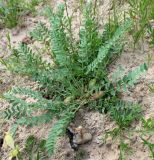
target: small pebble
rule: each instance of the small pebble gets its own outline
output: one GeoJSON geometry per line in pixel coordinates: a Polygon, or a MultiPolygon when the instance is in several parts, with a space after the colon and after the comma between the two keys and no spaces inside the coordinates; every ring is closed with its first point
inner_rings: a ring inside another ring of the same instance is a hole
{"type": "Polygon", "coordinates": [[[78,143],[78,145],[87,143],[92,140],[92,135],[89,133],[84,133],[82,137],[80,137],[82,136],[78,134],[76,136],[75,134],[74,141],[77,145],[78,143]]]}

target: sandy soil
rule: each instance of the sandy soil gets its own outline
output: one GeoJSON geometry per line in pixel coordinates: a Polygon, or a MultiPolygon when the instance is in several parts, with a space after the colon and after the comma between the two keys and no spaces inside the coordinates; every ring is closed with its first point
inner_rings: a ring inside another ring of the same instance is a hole
{"type": "MultiPolygon", "coordinates": [[[[93,135],[92,141],[87,144],[81,146],[80,151],[84,153],[84,155],[81,160],[118,160],[120,152],[119,149],[119,144],[118,140],[114,140],[108,139],[107,143],[103,143],[103,136],[106,131],[110,131],[117,126],[109,119],[108,115],[104,115],[97,112],[85,109],[84,112],[81,109],[74,120],[75,126],[82,125],[93,135]]],[[[128,93],[123,94],[123,99],[139,102],[143,105],[143,115],[146,119],[150,117],[154,116],[154,94],[150,93],[147,85],[154,84],[154,61],[152,60],[150,67],[146,75],[141,78],[135,87],[131,89],[128,93]]],[[[0,57],[7,57],[11,54],[7,46],[7,40],[6,35],[8,31],[11,36],[11,43],[17,47],[18,43],[24,39],[28,33],[30,31],[37,25],[38,21],[42,20],[43,22],[47,21],[41,16],[32,17],[30,16],[26,16],[24,21],[24,25],[16,27],[15,29],[11,30],[4,29],[0,31],[0,57]]],[[[138,47],[134,51],[130,43],[125,46],[127,46],[123,52],[121,56],[115,63],[111,65],[110,70],[111,74],[120,65],[125,68],[127,72],[142,63],[146,60],[148,54],[154,55],[154,49],[149,45],[148,40],[144,42],[144,53],[143,51],[143,47],[138,47]]],[[[37,84],[31,81],[28,77],[24,77],[13,75],[7,71],[4,67],[0,65],[0,80],[2,80],[2,84],[0,84],[0,92],[7,90],[12,86],[28,86],[35,89],[37,88],[37,84]]],[[[126,140],[132,148],[132,152],[127,152],[126,156],[126,160],[151,160],[149,151],[143,144],[141,140],[136,133],[133,133],[131,139],[132,140],[126,140]]],[[[55,154],[50,160],[77,160],[77,154],[71,149],[68,138],[67,136],[60,138],[57,144],[57,149],[55,154]]],[[[26,127],[19,127],[17,138],[17,142],[22,146],[27,136],[33,134],[40,138],[46,138],[52,124],[45,124],[47,125],[30,128],[26,127]]],[[[105,0],[100,3],[101,7],[100,14],[104,16],[104,20],[102,23],[106,21],[110,6],[109,7],[110,0],[105,0]]],[[[2,151],[0,154],[1,160],[7,160],[7,152],[2,151]]],[[[3,123],[0,133],[9,129],[10,125],[3,123]]],[[[7,102],[0,100],[0,108],[5,108],[9,106],[7,102]]],[[[69,9],[76,4],[75,0],[69,0],[69,9]]],[[[53,0],[51,4],[53,6],[63,1],[61,0],[53,0]]],[[[138,128],[141,124],[134,123],[130,129],[138,128]]],[[[78,27],[78,23],[74,24],[74,28],[78,27]]],[[[154,137],[151,137],[151,142],[154,142],[154,137]]],[[[78,13],[75,14],[78,15],[78,13]]]]}

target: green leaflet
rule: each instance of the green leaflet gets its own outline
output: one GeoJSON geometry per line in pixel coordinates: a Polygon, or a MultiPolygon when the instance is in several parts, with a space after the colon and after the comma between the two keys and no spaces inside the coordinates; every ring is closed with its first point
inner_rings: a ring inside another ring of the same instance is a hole
{"type": "Polygon", "coordinates": [[[47,150],[50,155],[54,153],[54,150],[56,142],[59,136],[61,136],[64,132],[66,128],[74,116],[74,115],[75,114],[70,111],[66,112],[68,111],[66,111],[65,115],[56,123],[50,131],[48,137],[46,145],[47,150]]]}
{"type": "Polygon", "coordinates": [[[35,29],[31,32],[30,31],[30,35],[34,40],[39,41],[45,43],[49,42],[50,40],[50,30],[45,26],[46,25],[40,22],[35,29]]]}
{"type": "Polygon", "coordinates": [[[131,87],[136,83],[140,76],[148,70],[148,66],[145,62],[144,64],[142,64],[131,71],[126,75],[121,78],[121,81],[120,79],[117,83],[116,81],[117,88],[120,92],[121,88],[125,91],[126,91],[128,87],[131,87]]]}
{"type": "Polygon", "coordinates": [[[114,43],[118,43],[117,42],[124,34],[131,26],[132,23],[130,19],[127,19],[116,31],[113,37],[107,42],[106,41],[106,45],[99,48],[99,51],[96,59],[94,59],[94,61],[88,65],[87,70],[87,75],[90,71],[94,71],[95,67],[96,69],[100,63],[102,63],[105,58],[108,54],[109,49],[114,45],[116,44],[114,43]]]}

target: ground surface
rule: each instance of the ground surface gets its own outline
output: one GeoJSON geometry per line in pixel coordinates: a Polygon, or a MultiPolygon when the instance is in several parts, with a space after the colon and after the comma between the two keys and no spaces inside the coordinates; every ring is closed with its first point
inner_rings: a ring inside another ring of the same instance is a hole
{"type": "MultiPolygon", "coordinates": [[[[94,111],[86,110],[83,112],[81,109],[74,120],[75,126],[81,125],[85,126],[85,128],[91,132],[93,136],[93,138],[91,142],[80,147],[80,148],[85,154],[82,158],[82,160],[118,160],[119,152],[118,141],[112,141],[109,139],[106,144],[104,144],[102,138],[105,132],[112,130],[115,126],[114,122],[109,119],[108,115],[104,115],[94,111]]],[[[154,116],[154,94],[150,93],[147,85],[154,84],[154,59],[153,59],[147,74],[141,78],[137,85],[127,93],[123,94],[123,98],[128,100],[140,102],[143,107],[143,114],[146,119],[150,117],[154,116]]],[[[7,44],[7,40],[6,36],[7,32],[11,33],[11,40],[13,45],[17,46],[18,42],[22,41],[26,36],[31,29],[41,20],[46,21],[41,15],[35,17],[25,16],[24,25],[16,27],[15,29],[11,30],[4,29],[0,30],[0,57],[6,57],[11,54],[8,50],[7,44]]],[[[134,51],[132,48],[131,43],[127,44],[121,56],[115,63],[111,65],[110,70],[111,73],[120,65],[124,67],[128,71],[134,67],[144,62],[148,54],[154,55],[154,49],[149,45],[148,40],[144,42],[144,53],[143,51],[143,47],[138,47],[134,51]]],[[[4,66],[0,66],[0,79],[2,80],[2,84],[0,84],[0,92],[7,90],[14,85],[19,86],[29,86],[32,88],[37,88],[37,84],[26,77],[22,77],[14,75],[5,70],[4,66]]],[[[140,138],[139,138],[135,132],[132,136],[131,140],[127,140],[133,149],[132,153],[127,152],[126,160],[151,160],[149,151],[143,144],[140,138]]],[[[22,146],[26,138],[29,135],[33,134],[40,138],[47,138],[48,131],[51,127],[51,124],[47,124],[45,125],[32,128],[22,127],[19,128],[17,139],[17,143],[18,143],[22,146]]],[[[57,145],[59,146],[52,160],[75,160],[75,153],[71,148],[67,137],[62,137],[59,141],[57,145]]],[[[101,9],[100,13],[104,18],[104,24],[109,10],[109,0],[105,0],[101,5],[101,9]]],[[[10,126],[4,123],[1,129],[1,133],[8,130],[10,126]]],[[[7,152],[4,151],[0,153],[0,157],[2,157],[2,160],[7,160],[7,152]]],[[[4,108],[8,106],[8,104],[1,100],[0,103],[0,108],[4,108]]],[[[51,5],[54,6],[63,0],[53,0],[51,5]]],[[[69,2],[69,8],[76,4],[73,0],[69,2]]],[[[137,128],[140,124],[133,124],[133,128],[137,128]]],[[[154,137],[151,137],[151,142],[152,140],[154,144],[154,137]]],[[[75,27],[79,24],[75,24],[74,27],[75,27]]]]}

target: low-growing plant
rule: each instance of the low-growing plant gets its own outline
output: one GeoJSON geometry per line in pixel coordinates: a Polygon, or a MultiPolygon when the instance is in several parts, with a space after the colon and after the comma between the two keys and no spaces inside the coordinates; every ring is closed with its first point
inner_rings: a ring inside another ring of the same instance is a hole
{"type": "Polygon", "coordinates": [[[5,26],[9,28],[13,28],[14,27],[18,24],[19,14],[21,10],[20,5],[20,0],[12,0],[4,1],[4,0],[0,2],[0,19],[5,26]]]}
{"type": "Polygon", "coordinates": [[[0,20],[1,26],[4,26],[8,28],[14,28],[19,22],[19,21],[24,14],[24,13],[31,12],[35,12],[35,6],[41,1],[39,0],[32,0],[28,2],[21,0],[1,0],[0,3],[0,20]]]}
{"type": "MultiPolygon", "coordinates": [[[[119,160],[125,160],[125,156],[128,151],[131,151],[131,147],[125,141],[126,139],[130,139],[126,136],[130,131],[128,128],[134,120],[138,120],[142,118],[141,115],[141,108],[138,104],[134,104],[130,102],[120,101],[114,106],[113,104],[112,106],[110,110],[109,110],[112,121],[113,119],[116,123],[117,127],[116,127],[112,130],[105,133],[104,142],[105,140],[105,143],[109,136],[110,137],[114,140],[118,140],[119,144],[120,153],[119,158],[119,160]]],[[[135,133],[135,130],[134,131],[135,133]]]]}
{"type": "Polygon", "coordinates": [[[29,11],[28,12],[33,14],[34,16],[36,14],[37,10],[36,11],[36,6],[40,4],[41,3],[45,2],[45,0],[44,1],[42,0],[31,0],[29,1],[24,3],[23,7],[25,11],[29,11]]]}
{"type": "Polygon", "coordinates": [[[142,119],[143,128],[149,130],[153,130],[154,132],[154,117],[152,117],[146,120],[144,119],[142,119]]]}
{"type": "Polygon", "coordinates": [[[151,93],[154,93],[154,85],[150,85],[148,86],[151,93]]]}
{"type": "Polygon", "coordinates": [[[131,149],[129,145],[129,144],[123,142],[123,139],[120,143],[119,148],[120,146],[120,151],[119,160],[126,160],[125,155],[126,157],[126,152],[128,154],[129,151],[131,154],[131,149]]]}
{"type": "Polygon", "coordinates": [[[128,135],[130,131],[129,128],[128,130],[126,125],[125,128],[121,128],[118,126],[119,127],[115,127],[113,130],[109,131],[108,131],[104,134],[103,139],[104,143],[106,143],[109,137],[110,139],[111,137],[113,144],[115,140],[117,143],[118,141],[118,144],[120,152],[119,157],[118,159],[120,160],[124,160],[126,159],[126,155],[127,155],[132,152],[132,149],[129,144],[124,141],[126,140],[130,140],[132,139],[126,136],[127,135],[128,135]]]}
{"type": "Polygon", "coordinates": [[[46,140],[42,140],[44,139],[40,140],[38,139],[32,135],[30,135],[26,140],[25,144],[25,148],[22,154],[23,159],[24,157],[27,158],[28,156],[29,160],[34,160],[32,159],[39,160],[43,160],[47,159],[47,157],[45,149],[46,140]]]}
{"type": "MultiPolygon", "coordinates": [[[[32,89],[15,87],[9,92],[4,94],[3,97],[10,103],[10,107],[4,111],[4,117],[8,119],[12,118],[16,118],[16,122],[13,126],[13,130],[17,129],[17,125],[29,125],[31,126],[49,122],[55,117],[59,119],[51,129],[46,144],[46,148],[49,154],[53,154],[57,138],[64,134],[67,127],[74,117],[76,112],[82,107],[89,107],[100,111],[101,112],[105,111],[106,112],[111,110],[112,116],[116,119],[121,127],[121,118],[115,116],[114,113],[121,112],[121,107],[115,109],[119,101],[118,95],[123,87],[129,87],[133,85],[142,73],[146,71],[148,67],[146,63],[138,67],[122,77],[115,82],[112,82],[108,77],[108,65],[112,62],[114,57],[121,51],[120,42],[122,45],[122,39],[124,35],[131,27],[131,20],[127,19],[119,24],[119,27],[109,36],[107,32],[108,29],[107,24],[104,32],[100,33],[96,16],[94,13],[93,4],[92,2],[85,5],[83,12],[83,19],[81,23],[79,36],[80,38],[79,42],[74,39],[72,33],[72,18],[70,18],[68,14],[64,14],[67,4],[63,5],[64,4],[59,5],[57,11],[53,12],[49,7],[46,11],[51,25],[49,29],[43,24],[40,25],[30,33],[32,38],[49,47],[51,59],[52,63],[49,63],[43,59],[43,55],[35,53],[34,50],[24,43],[20,44],[15,55],[13,54],[5,63],[10,70],[14,73],[16,73],[29,76],[40,84],[40,87],[38,91],[33,91],[32,89]],[[38,111],[42,111],[42,115],[34,115],[38,111]],[[113,105],[115,110],[111,109],[113,105]]],[[[138,107],[133,105],[132,108],[123,107],[123,118],[125,123],[124,126],[130,124],[135,118],[135,114],[139,112],[138,107]]]]}
{"type": "Polygon", "coordinates": [[[151,155],[150,157],[153,159],[154,157],[154,143],[151,143],[147,140],[142,137],[141,138],[143,141],[144,145],[148,147],[150,151],[151,155]]]}
{"type": "Polygon", "coordinates": [[[154,144],[149,141],[149,138],[152,137],[152,136],[154,132],[154,117],[152,117],[148,119],[144,119],[142,115],[140,115],[141,108],[139,105],[135,104],[134,108],[131,103],[122,102],[119,102],[124,104],[118,105],[122,107],[118,113],[118,106],[117,109],[111,109],[111,118],[116,121],[117,127],[109,131],[106,132],[103,137],[103,141],[106,143],[109,137],[112,138],[113,142],[115,141],[119,143],[120,154],[119,155],[119,160],[125,160],[128,153],[132,153],[132,149],[129,143],[126,143],[126,140],[132,141],[133,140],[131,136],[135,134],[138,135],[138,138],[142,138],[141,139],[144,145],[148,147],[150,152],[150,157],[154,158],[154,144]],[[142,125],[139,129],[131,128],[131,125],[129,129],[128,126],[136,119],[141,120],[142,124],[142,125]],[[145,137],[150,137],[148,138],[143,138],[145,137]],[[129,111],[129,112],[126,111],[130,110],[129,111]],[[136,113],[136,117],[135,115],[136,113]]]}
{"type": "Polygon", "coordinates": [[[153,36],[153,32],[152,27],[150,23],[150,21],[152,17],[153,13],[153,9],[154,1],[152,0],[128,0],[129,6],[130,4],[129,14],[133,21],[133,24],[132,31],[134,42],[134,46],[138,41],[139,43],[139,40],[144,38],[145,34],[148,33],[149,30],[152,38],[153,36]]]}
{"type": "Polygon", "coordinates": [[[131,103],[129,102],[120,101],[120,102],[115,105],[115,106],[113,105],[110,110],[110,115],[112,119],[116,122],[119,127],[119,128],[123,129],[129,127],[131,124],[135,119],[137,120],[141,118],[141,110],[142,112],[140,105],[131,103]]]}

